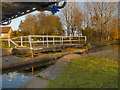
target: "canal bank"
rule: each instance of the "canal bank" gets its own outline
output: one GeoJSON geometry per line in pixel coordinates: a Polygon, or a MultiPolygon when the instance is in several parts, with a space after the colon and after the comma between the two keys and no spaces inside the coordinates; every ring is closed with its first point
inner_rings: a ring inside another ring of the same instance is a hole
{"type": "Polygon", "coordinates": [[[90,54],[82,56],[82,57],[74,59],[60,74],[55,80],[50,80],[49,84],[44,88],[117,88],[119,87],[118,82],[119,77],[118,76],[118,58],[118,50],[106,50],[105,52],[103,51],[97,52],[97,54],[95,53],[90,54]]]}
{"type": "Polygon", "coordinates": [[[92,45],[89,43],[84,47],[88,50],[101,47],[114,45],[119,45],[119,43],[117,42],[108,42],[104,43],[92,45]]]}
{"type": "MultiPolygon", "coordinates": [[[[32,88],[31,86],[33,86],[33,88],[40,88],[44,88],[50,84],[51,86],[51,82],[54,82],[54,79],[56,82],[57,77],[58,79],[60,75],[63,71],[64,73],[64,67],[65,69],[67,65],[68,67],[71,62],[72,64],[72,60],[76,58],[80,58],[84,57],[88,58],[93,56],[94,57],[95,55],[95,58],[97,54],[99,57],[98,59],[103,58],[107,58],[112,61],[117,61],[118,59],[118,50],[114,48],[112,49],[111,50],[111,46],[108,50],[108,47],[106,51],[105,48],[103,51],[103,49],[100,51],[101,50],[97,51],[93,51],[87,54],[82,54],[81,56],[78,52],[78,54],[74,53],[76,54],[70,54],[66,55],[58,60],[55,65],[53,65],[41,72],[33,77],[35,79],[32,79],[26,83],[21,86],[20,88],[32,88]],[[45,83],[42,83],[42,80],[45,80],[45,83]],[[35,84],[31,82],[38,82],[34,85],[32,84],[35,84]],[[37,80],[37,81],[34,80],[38,79],[37,80]]],[[[49,86],[50,88],[54,88],[55,87],[51,87],[49,86]]],[[[54,84],[56,84],[55,82],[54,84]]],[[[68,86],[67,88],[69,88],[68,86]]],[[[60,86],[59,87],[60,89],[60,86]]]]}
{"type": "MultiPolygon", "coordinates": [[[[41,68],[38,68],[39,70],[38,69],[36,74],[36,70],[32,73],[31,69],[32,70],[30,67],[30,73],[29,70],[25,71],[27,70],[23,71],[17,72],[8,71],[10,72],[7,74],[5,73],[3,76],[5,75],[6,78],[6,75],[10,77],[7,78],[17,78],[15,79],[11,79],[14,81],[14,80],[18,79],[17,80],[17,81],[15,81],[16,83],[18,81],[19,83],[21,82],[21,84],[22,85],[23,85],[25,84],[23,83],[28,84],[26,83],[25,83],[26,81],[29,80],[31,80],[27,82],[31,83],[32,87],[33,86],[35,85],[32,85],[32,81],[35,79],[32,79],[36,77],[37,79],[40,78],[39,81],[39,83],[42,81],[40,79],[44,80],[43,79],[46,81],[44,82],[50,81],[47,79],[45,79],[43,75],[43,78],[41,75],[40,77],[40,72],[44,71],[45,70],[50,67],[48,66],[49,67],[46,67],[41,71],[41,68]],[[23,82],[20,81],[22,80],[26,80],[25,81],[25,82],[23,82]],[[20,77],[15,76],[17,75],[20,77]],[[30,77],[29,75],[30,74],[30,77]],[[12,74],[12,77],[11,76],[12,74]],[[13,77],[14,76],[16,77],[13,77]]],[[[66,52],[67,54],[60,58],[61,59],[62,58],[66,56],[66,55],[73,54],[79,55],[81,57],[89,56],[90,54],[91,53],[93,53],[92,56],[93,54],[96,55],[98,54],[99,56],[99,54],[111,52],[111,53],[115,51],[111,51],[111,47],[109,48],[102,47],[105,48],[100,50],[101,49],[97,50],[99,49],[95,49],[91,52],[88,54],[86,53],[87,54],[82,54],[81,56],[82,51],[81,53],[80,50],[76,49],[78,50],[74,49],[72,49],[68,51],[67,49],[68,52],[66,52]],[[107,51],[102,51],[105,50],[107,51]]],[[[3,82],[7,82],[3,84],[5,85],[3,86],[6,86],[6,84],[8,81],[4,81],[4,76],[3,78],[3,82]]],[[[53,70],[57,71],[57,69],[51,69],[51,72],[53,70]]],[[[64,59],[67,60],[65,59],[71,56],[69,56],[68,56],[64,59]]],[[[35,86],[36,88],[38,84],[36,84],[35,86]]],[[[41,85],[38,85],[41,86],[42,85],[43,87],[44,85],[41,84],[41,85]]],[[[47,85],[45,82],[45,86],[46,86],[47,85]]],[[[73,56],[71,57],[75,57],[77,56],[73,56]]],[[[56,64],[58,62],[54,63],[56,64]]],[[[10,85],[12,82],[12,81],[9,82],[11,82],[10,85]]],[[[15,88],[19,88],[17,87],[15,87],[15,88]]],[[[59,58],[58,60],[57,61],[59,61],[59,58]]],[[[36,82],[35,80],[34,83],[36,82]]],[[[13,86],[14,88],[15,85],[13,86]]],[[[53,64],[52,66],[54,66],[53,64]]],[[[15,83],[13,82],[13,84],[15,83]]],[[[12,85],[10,86],[12,87],[12,85]]],[[[51,64],[50,66],[51,67],[51,64]]]]}
{"type": "Polygon", "coordinates": [[[46,87],[49,83],[49,80],[53,80],[57,78],[58,76],[64,69],[72,60],[81,56],[82,55],[74,54],[69,54],[67,55],[66,55],[59,59],[58,60],[54,65],[52,65],[43,71],[34,76],[33,78],[21,86],[20,88],[42,88],[46,87]]]}
{"type": "Polygon", "coordinates": [[[2,68],[1,66],[2,70],[10,69],[11,68],[15,68],[28,65],[40,63],[46,62],[50,63],[48,62],[55,62],[53,61],[57,60],[65,55],[72,53],[78,53],[76,52],[80,53],[84,53],[85,51],[85,49],[73,49],[71,50],[66,50],[66,52],[53,53],[45,54],[39,56],[39,55],[35,57],[31,58],[31,57],[26,58],[22,58],[14,56],[15,55],[6,56],[2,57],[2,68]]]}
{"type": "Polygon", "coordinates": [[[71,53],[80,52],[82,53],[84,51],[81,49],[71,49],[69,50],[65,50],[65,52],[54,53],[44,54],[41,55],[33,58],[34,59],[30,58],[22,58],[11,55],[9,56],[5,56],[1,59],[3,59],[3,67],[4,69],[2,71],[2,75],[1,75],[3,80],[2,81],[3,88],[17,88],[19,87],[27,81],[29,80],[33,80],[31,79],[35,77],[33,76],[36,75],[45,69],[56,63],[57,60],[60,60],[58,59],[66,55],[71,53]],[[6,63],[6,59],[7,57],[8,61],[6,63]],[[15,82],[19,82],[20,83],[15,83],[15,82]],[[12,66],[9,68],[7,67],[12,66]],[[27,63],[24,63],[25,62],[27,63]]]}

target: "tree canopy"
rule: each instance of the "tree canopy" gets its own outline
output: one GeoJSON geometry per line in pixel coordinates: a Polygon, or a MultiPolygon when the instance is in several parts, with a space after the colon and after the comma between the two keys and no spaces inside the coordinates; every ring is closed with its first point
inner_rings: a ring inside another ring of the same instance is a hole
{"type": "Polygon", "coordinates": [[[20,28],[21,32],[25,35],[47,35],[63,35],[72,36],[81,35],[80,33],[81,31],[83,35],[87,36],[88,43],[89,42],[93,44],[97,44],[102,43],[108,41],[118,40],[119,39],[118,36],[118,2],[78,2],[68,2],[65,8],[62,9],[56,16],[49,14],[43,13],[45,12],[35,15],[33,15],[31,14],[26,17],[24,21],[21,21],[20,28]]]}
{"type": "Polygon", "coordinates": [[[61,35],[63,34],[62,23],[60,20],[61,19],[57,16],[54,16],[50,14],[40,13],[41,14],[33,15],[31,14],[27,15],[24,21],[21,21],[21,23],[19,27],[21,31],[24,35],[58,35],[56,34],[61,35]]]}

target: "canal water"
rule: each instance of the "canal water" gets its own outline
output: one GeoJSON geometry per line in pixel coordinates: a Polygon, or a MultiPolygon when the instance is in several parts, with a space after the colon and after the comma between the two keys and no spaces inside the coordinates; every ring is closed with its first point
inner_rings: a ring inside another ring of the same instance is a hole
{"type": "Polygon", "coordinates": [[[33,75],[36,75],[42,71],[50,66],[51,65],[43,65],[45,66],[35,67],[31,67],[33,68],[27,67],[29,68],[26,67],[23,71],[23,68],[22,68],[18,70],[13,69],[15,70],[6,70],[2,72],[4,74],[0,75],[1,78],[2,76],[2,88],[18,88],[23,84],[29,80],[35,76],[33,75]]]}
{"type": "Polygon", "coordinates": [[[115,50],[119,50],[118,49],[120,46],[120,45],[115,44],[113,45],[107,45],[103,46],[95,47],[87,51],[86,54],[91,53],[102,51],[111,50],[111,49],[115,50]]]}
{"type": "Polygon", "coordinates": [[[18,88],[19,87],[24,83],[31,79],[31,77],[29,76],[27,76],[23,73],[18,73],[17,71],[15,72],[10,72],[6,74],[3,74],[2,77],[2,88],[18,88]]]}
{"type": "MultiPolygon", "coordinates": [[[[32,78],[33,78],[33,76],[37,74],[38,73],[39,73],[45,69],[49,67],[49,65],[41,67],[33,68],[35,67],[27,69],[26,67],[26,69],[21,71],[22,70],[17,70],[11,71],[13,70],[3,71],[3,73],[4,74],[0,75],[1,78],[2,76],[2,88],[18,88],[19,87],[26,82],[32,78]],[[33,70],[34,68],[34,72],[33,70]]],[[[90,53],[101,51],[112,49],[118,49],[118,45],[109,45],[107,46],[103,46],[95,48],[92,48],[91,50],[87,50],[89,51],[85,54],[90,53]]]]}

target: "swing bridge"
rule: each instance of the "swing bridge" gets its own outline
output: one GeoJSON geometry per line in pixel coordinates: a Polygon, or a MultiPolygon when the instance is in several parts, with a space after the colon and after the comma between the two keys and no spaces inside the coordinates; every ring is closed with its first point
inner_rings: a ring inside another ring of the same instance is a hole
{"type": "Polygon", "coordinates": [[[81,47],[85,45],[86,43],[86,36],[57,36],[41,35],[30,35],[26,36],[22,36],[9,39],[2,39],[3,41],[6,40],[8,41],[8,46],[11,47],[11,45],[19,49],[21,48],[24,49],[22,48],[27,49],[31,49],[35,51],[36,49],[36,51],[45,50],[45,49],[48,50],[50,49],[51,50],[59,49],[68,48],[81,47]]]}
{"type": "MultiPolygon", "coordinates": [[[[18,62],[14,62],[8,63],[14,59],[9,59],[9,62],[4,64],[2,68],[5,70],[9,69],[13,68],[11,69],[15,68],[14,70],[18,69],[20,70],[23,69],[21,70],[25,70],[27,66],[27,69],[31,69],[31,67],[35,67],[35,68],[40,66],[49,64],[53,62],[52,60],[55,60],[61,57],[62,56],[67,54],[66,50],[65,49],[73,48],[77,48],[80,49],[76,52],[83,53],[84,51],[85,50],[81,48],[86,44],[86,36],[57,36],[41,35],[30,35],[26,36],[22,36],[13,38],[6,39],[2,39],[2,41],[8,42],[8,45],[9,47],[14,46],[13,48],[8,48],[13,50],[12,52],[13,54],[11,55],[20,55],[25,57],[27,56],[31,57],[28,61],[24,60],[19,60],[18,62]],[[46,57],[47,56],[41,53],[48,53],[46,54],[51,53],[64,52],[64,51],[61,50],[65,50],[65,52],[66,53],[59,54],[58,53],[56,57],[56,54],[50,54],[50,55],[46,57]],[[34,55],[40,55],[41,54],[44,56],[40,57],[34,57],[34,55]],[[23,67],[20,69],[18,68],[22,67],[21,66],[23,67]]],[[[69,49],[68,52],[69,54],[69,49]]]]}

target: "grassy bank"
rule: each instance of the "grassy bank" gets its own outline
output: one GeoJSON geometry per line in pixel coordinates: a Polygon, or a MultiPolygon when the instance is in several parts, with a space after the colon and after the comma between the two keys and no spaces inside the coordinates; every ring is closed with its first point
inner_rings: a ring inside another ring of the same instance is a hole
{"type": "Polygon", "coordinates": [[[60,74],[58,78],[54,80],[51,80],[48,86],[46,87],[49,88],[118,88],[118,62],[116,61],[112,61],[113,59],[112,57],[114,57],[114,60],[118,59],[117,58],[117,55],[111,56],[111,54],[106,54],[108,55],[100,55],[84,57],[78,58],[72,61],[72,63],[66,67],[64,71],[60,74]],[[110,55],[111,57],[109,57],[110,55]]]}
{"type": "Polygon", "coordinates": [[[85,48],[91,49],[90,48],[105,46],[110,45],[119,45],[119,43],[117,42],[103,42],[105,43],[97,44],[92,44],[88,45],[88,43],[85,48]]]}

